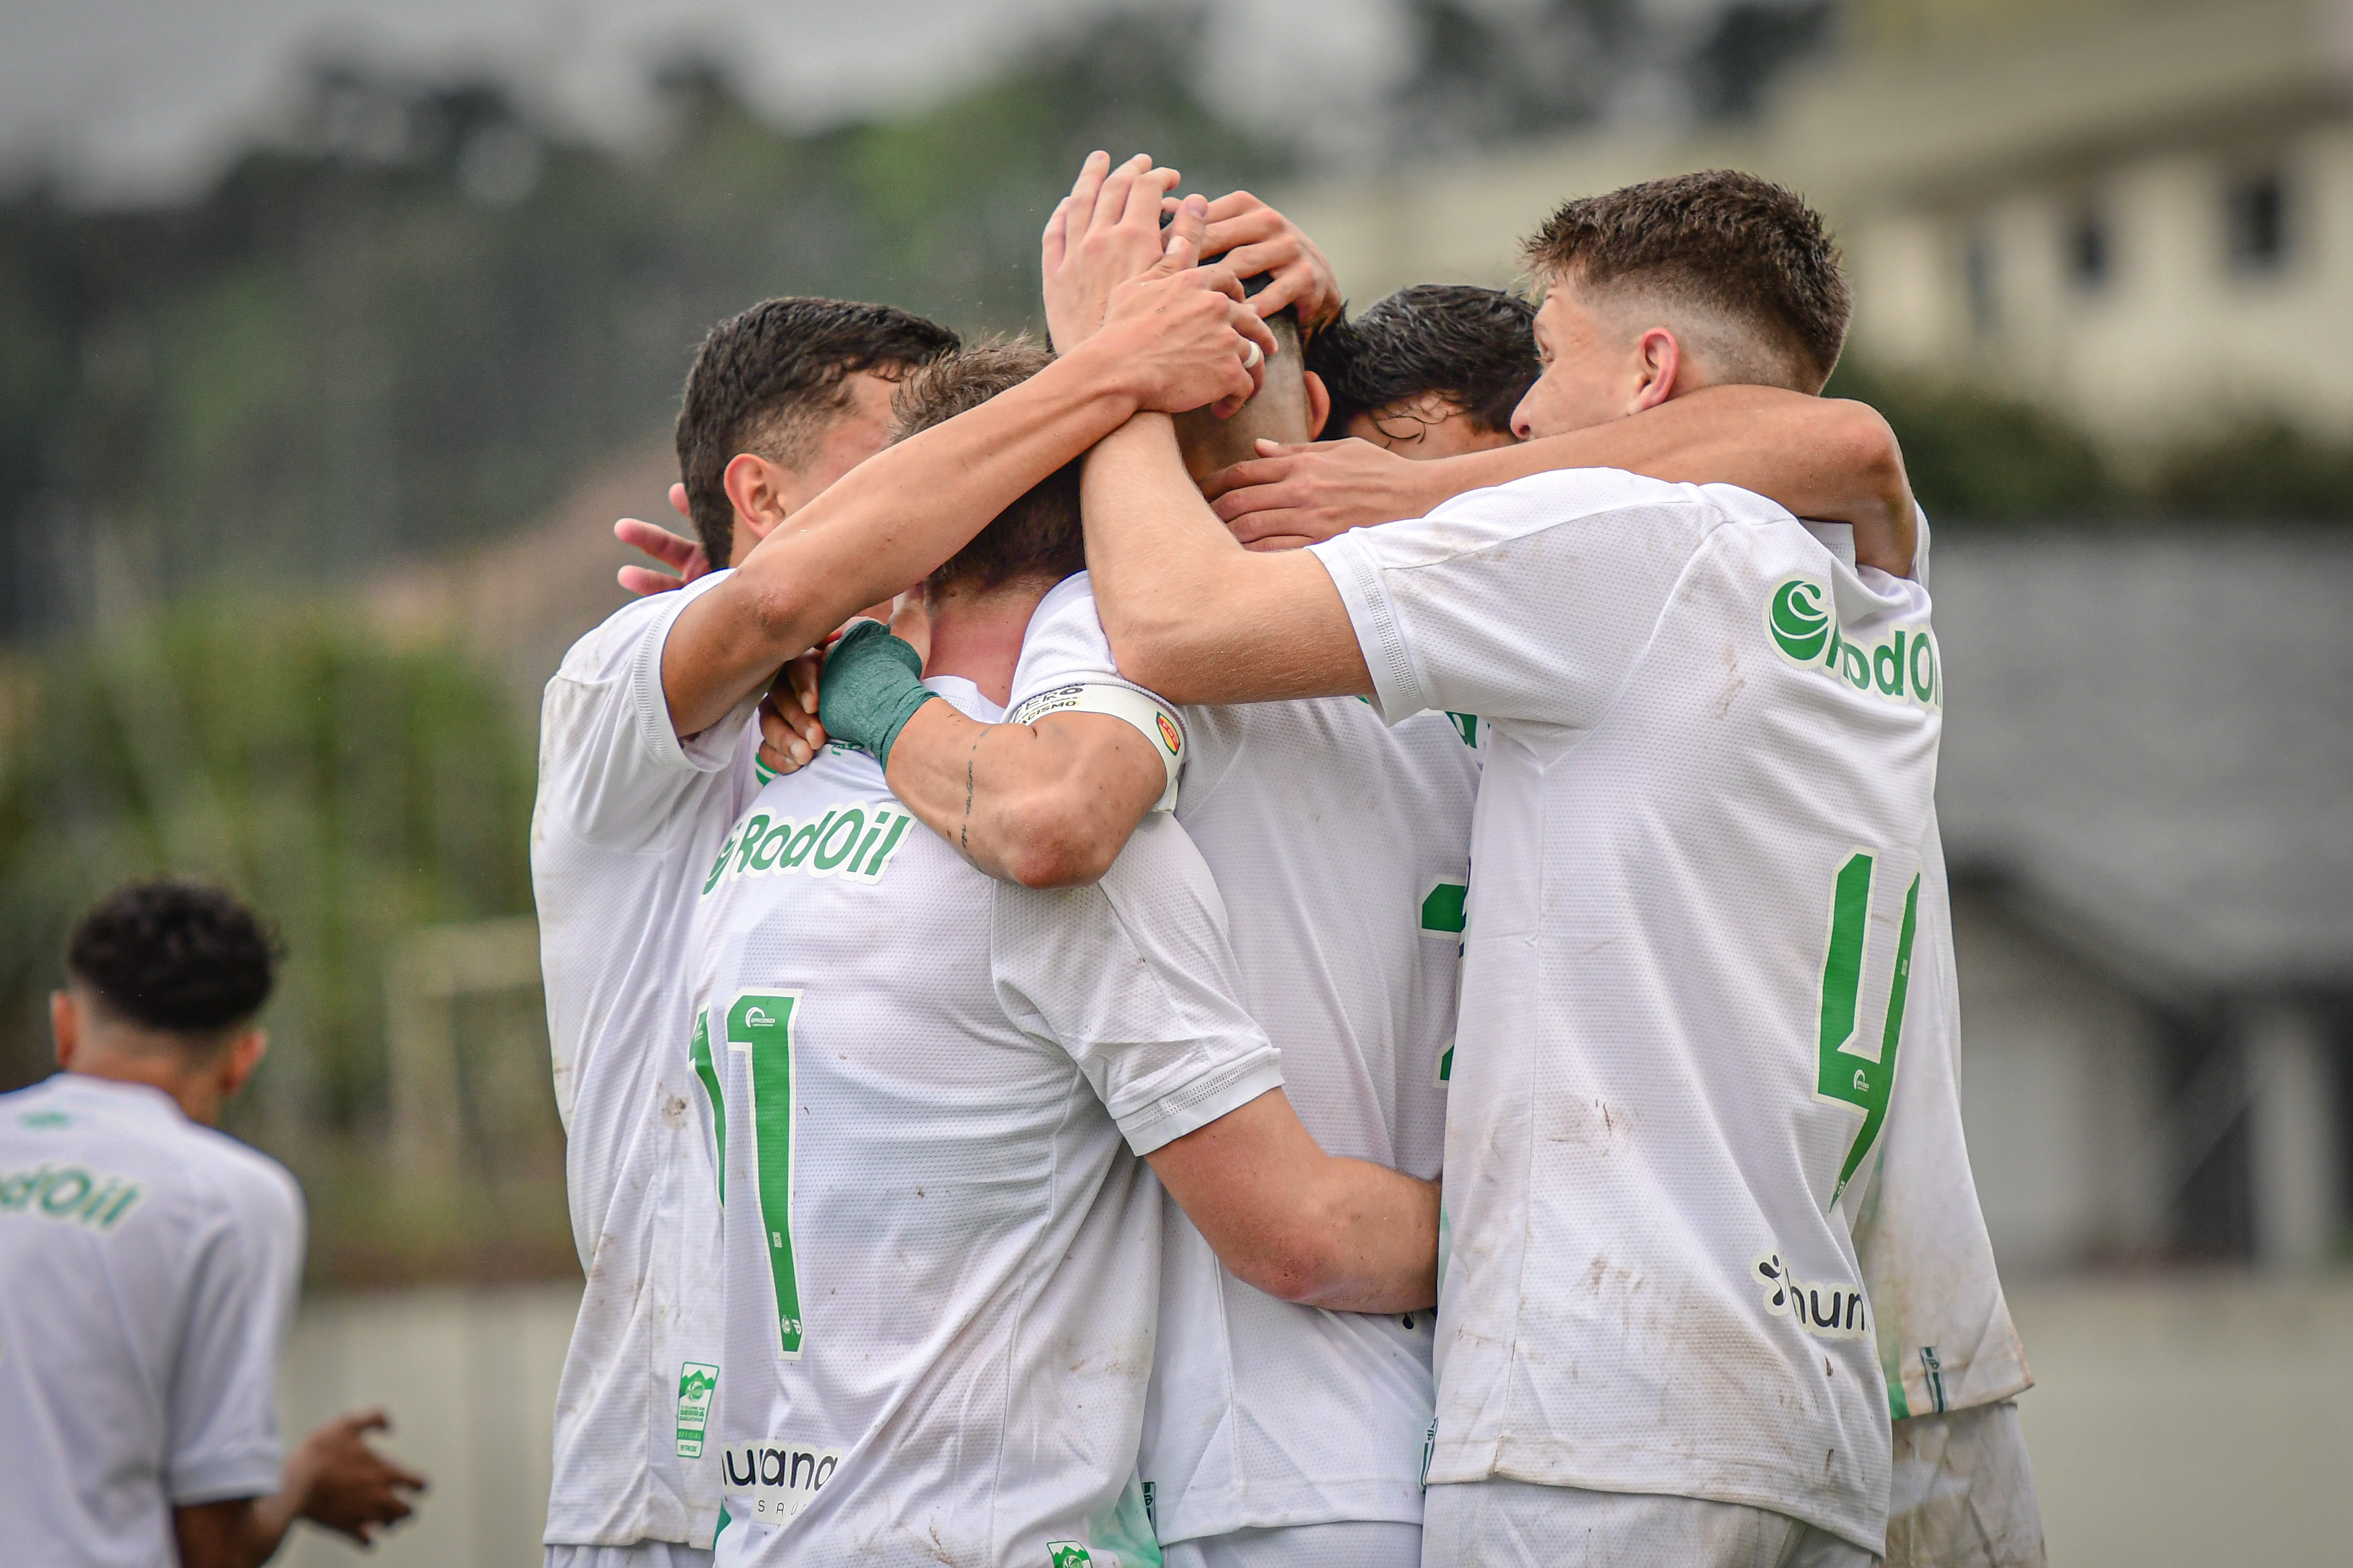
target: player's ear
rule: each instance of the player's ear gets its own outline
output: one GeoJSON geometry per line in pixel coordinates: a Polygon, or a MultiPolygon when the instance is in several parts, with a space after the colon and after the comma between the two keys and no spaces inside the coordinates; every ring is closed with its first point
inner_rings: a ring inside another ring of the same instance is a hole
{"type": "Polygon", "coordinates": [[[780,466],[754,454],[740,453],[731,459],[723,472],[723,486],[738,521],[756,537],[763,538],[795,510],[800,499],[796,477],[780,466]]]}
{"type": "Polygon", "coordinates": [[[237,1093],[266,1055],[269,1041],[266,1031],[257,1028],[241,1031],[220,1054],[220,1096],[225,1100],[237,1093]]]}
{"type": "Polygon", "coordinates": [[[57,1061],[61,1069],[70,1070],[79,1040],[79,1013],[70,991],[60,989],[50,993],[50,1014],[57,1061]]]}
{"type": "Polygon", "coordinates": [[[1675,395],[1681,368],[1681,345],[1672,331],[1664,327],[1653,327],[1644,331],[1635,345],[1633,373],[1634,391],[1628,412],[1637,413],[1660,405],[1675,395]]]}
{"type": "Polygon", "coordinates": [[[1311,441],[1320,439],[1330,415],[1332,401],[1328,389],[1318,374],[1311,370],[1304,373],[1304,381],[1309,405],[1309,437],[1311,441]]]}

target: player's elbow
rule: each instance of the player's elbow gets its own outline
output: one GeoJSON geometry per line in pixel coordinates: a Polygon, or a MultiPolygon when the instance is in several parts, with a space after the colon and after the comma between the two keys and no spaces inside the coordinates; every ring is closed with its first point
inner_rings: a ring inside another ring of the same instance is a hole
{"type": "Polygon", "coordinates": [[[1126,679],[1178,705],[1203,700],[1200,681],[1206,653],[1196,627],[1172,616],[1138,616],[1114,633],[1106,620],[1106,633],[1119,673],[1126,679]]]}
{"type": "Polygon", "coordinates": [[[832,628],[817,623],[811,584],[804,579],[776,579],[757,572],[756,562],[737,569],[744,616],[754,636],[768,647],[797,652],[814,645],[832,628]]]}
{"type": "Polygon", "coordinates": [[[1348,1279],[1348,1259],[1344,1239],[1345,1226],[1338,1215],[1325,1212],[1324,1205],[1307,1204],[1252,1258],[1233,1271],[1249,1285],[1287,1302],[1302,1305],[1324,1305],[1344,1293],[1348,1279]]]}
{"type": "Polygon", "coordinates": [[[1886,418],[1868,405],[1849,400],[1826,400],[1832,422],[1827,435],[1836,466],[1858,476],[1870,489],[1883,499],[1892,500],[1908,493],[1900,445],[1886,418]]]}
{"type": "Polygon", "coordinates": [[[1096,816],[1065,791],[1036,791],[1005,808],[998,859],[1008,879],[1026,888],[1043,889],[1087,886],[1102,879],[1121,848],[1096,816]]]}

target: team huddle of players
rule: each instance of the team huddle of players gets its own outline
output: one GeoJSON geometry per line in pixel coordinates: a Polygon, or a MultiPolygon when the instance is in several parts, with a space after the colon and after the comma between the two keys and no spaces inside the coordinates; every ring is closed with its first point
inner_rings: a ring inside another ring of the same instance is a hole
{"type": "Polygon", "coordinates": [[[1047,227],[1040,268],[1051,341],[976,343],[885,305],[773,300],[712,329],[684,391],[675,497],[700,542],[622,527],[679,568],[574,647],[546,692],[532,855],[586,1297],[559,1393],[549,1564],[730,1563],[1326,1564],[2040,1563],[2040,1529],[2011,1397],[2029,1384],[1972,1190],[1958,1126],[1957,991],[1933,795],[1944,696],[1918,520],[1883,423],[1818,395],[1841,348],[1849,296],[1817,216],[1753,176],[1702,174],[1567,203],[1528,244],[1542,307],[1480,289],[1410,289],[1345,321],[1325,261],[1287,220],[1248,195],[1176,200],[1175,172],[1093,156],[1047,227]]]}

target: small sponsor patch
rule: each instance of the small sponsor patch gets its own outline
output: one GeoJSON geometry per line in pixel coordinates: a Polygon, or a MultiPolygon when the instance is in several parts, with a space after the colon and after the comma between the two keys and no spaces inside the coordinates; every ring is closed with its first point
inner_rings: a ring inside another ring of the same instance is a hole
{"type": "Polygon", "coordinates": [[[1049,1568],[1075,1568],[1079,1565],[1092,1564],[1093,1561],[1087,1548],[1079,1542],[1064,1541],[1047,1542],[1049,1568]]]}
{"type": "Polygon", "coordinates": [[[701,1458],[714,1393],[720,1369],[717,1365],[689,1362],[682,1363],[679,1392],[676,1430],[676,1456],[681,1458],[701,1458]]]}
{"type": "Polygon", "coordinates": [[[836,1474],[841,1457],[839,1449],[813,1447],[780,1438],[763,1444],[730,1445],[720,1449],[725,1489],[731,1497],[749,1497],[750,1507],[731,1513],[764,1523],[779,1523],[802,1512],[836,1474]]]}
{"type": "Polygon", "coordinates": [[[1753,1272],[1761,1288],[1763,1304],[1770,1316],[1794,1318],[1806,1332],[1823,1339],[1852,1339],[1864,1337],[1870,1332],[1866,1298],[1859,1286],[1804,1281],[1793,1277],[1778,1251],[1761,1255],[1753,1264],[1753,1272]]]}
{"type": "Polygon", "coordinates": [[[1163,746],[1173,755],[1182,750],[1182,740],[1173,722],[1166,713],[1155,712],[1154,717],[1163,746]]]}

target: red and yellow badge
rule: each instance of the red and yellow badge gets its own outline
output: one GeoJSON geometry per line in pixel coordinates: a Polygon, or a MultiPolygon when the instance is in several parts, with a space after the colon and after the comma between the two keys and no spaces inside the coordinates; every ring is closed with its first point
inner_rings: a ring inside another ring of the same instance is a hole
{"type": "Polygon", "coordinates": [[[1155,713],[1155,717],[1162,741],[1172,757],[1181,752],[1181,737],[1168,716],[1165,713],[1155,713]]]}

